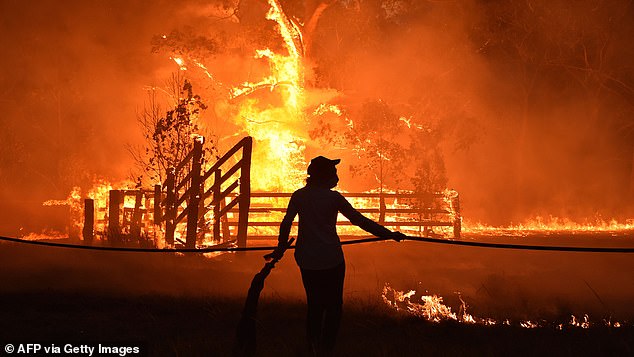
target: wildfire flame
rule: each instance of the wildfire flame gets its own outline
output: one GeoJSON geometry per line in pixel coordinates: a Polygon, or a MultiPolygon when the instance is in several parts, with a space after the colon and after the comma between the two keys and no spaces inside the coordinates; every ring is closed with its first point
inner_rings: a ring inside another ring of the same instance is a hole
{"type": "Polygon", "coordinates": [[[625,222],[619,222],[614,219],[605,220],[598,218],[593,221],[588,221],[579,223],[569,219],[551,216],[547,218],[538,216],[523,223],[501,227],[497,227],[479,223],[471,223],[467,221],[463,225],[463,232],[475,234],[505,235],[514,236],[526,236],[530,234],[541,233],[546,234],[566,232],[567,233],[600,232],[624,232],[634,230],[634,220],[628,220],[625,222]]]}
{"type": "MultiPolygon", "coordinates": [[[[276,29],[282,40],[283,53],[277,53],[269,48],[257,49],[252,57],[265,61],[269,67],[269,74],[252,82],[246,82],[236,86],[229,91],[229,102],[237,108],[233,121],[256,140],[252,162],[252,171],[257,174],[251,176],[252,190],[290,192],[302,185],[304,177],[306,140],[307,140],[306,115],[320,116],[329,113],[333,114],[344,120],[348,127],[354,128],[355,124],[339,106],[322,103],[309,113],[304,84],[304,45],[301,31],[297,24],[284,14],[279,0],[268,0],[269,10],[265,17],[276,23],[276,29]],[[261,91],[273,92],[280,99],[274,104],[266,102],[255,94],[261,91]]],[[[597,220],[590,222],[577,223],[566,219],[554,217],[547,218],[537,217],[526,222],[506,227],[496,227],[466,221],[462,225],[462,232],[468,234],[483,234],[523,236],[537,232],[545,233],[568,232],[609,232],[634,230],[634,220],[621,223],[614,220],[597,220]]],[[[128,183],[112,184],[98,181],[92,189],[84,193],[74,190],[66,200],[48,200],[44,205],[68,205],[72,212],[82,212],[82,196],[95,199],[96,215],[96,230],[105,230],[108,193],[113,188],[134,187],[128,183]]],[[[202,62],[194,58],[185,59],[178,56],[170,57],[182,71],[199,68],[209,80],[219,83],[215,77],[202,62]]],[[[454,206],[455,191],[446,190],[442,199],[449,212],[449,219],[460,221],[459,211],[454,206]]],[[[375,199],[355,199],[353,205],[362,208],[377,207],[375,199]]],[[[402,116],[398,119],[411,129],[426,130],[409,117],[402,116]]],[[[72,229],[78,230],[83,223],[81,214],[74,214],[72,229]]],[[[387,208],[408,207],[407,203],[396,201],[385,204],[387,208]]],[[[133,208],[136,202],[129,197],[124,203],[124,207],[133,208]]],[[[285,202],[275,199],[271,206],[284,206],[285,202]]],[[[420,230],[406,229],[406,234],[421,234],[420,230]]],[[[351,227],[343,227],[341,233],[345,234],[355,230],[351,227]]],[[[391,159],[383,153],[377,152],[385,161],[391,159]]],[[[385,217],[385,222],[388,226],[393,217],[385,217]]],[[[213,220],[212,214],[205,217],[209,221],[213,220]]],[[[263,230],[276,230],[273,228],[259,228],[263,230]]],[[[181,232],[176,231],[176,237],[180,237],[181,232]]]]}
{"type": "Polygon", "coordinates": [[[411,300],[416,294],[416,290],[411,290],[406,293],[393,289],[387,283],[382,290],[382,300],[389,306],[399,311],[404,310],[414,315],[436,323],[449,320],[470,323],[475,323],[475,319],[470,315],[466,313],[466,304],[462,300],[461,313],[459,315],[452,311],[451,307],[444,305],[442,297],[435,295],[422,295],[419,302],[412,302],[411,300]]]}
{"type": "Polygon", "coordinates": [[[277,0],[269,0],[270,9],[266,18],[276,22],[278,31],[282,37],[287,54],[279,54],[267,48],[256,51],[255,58],[267,59],[270,67],[270,75],[256,82],[247,82],[231,90],[231,97],[234,102],[240,99],[238,114],[234,119],[236,123],[242,126],[248,134],[254,137],[257,143],[254,148],[252,170],[259,174],[252,176],[252,185],[255,190],[278,191],[288,191],[296,188],[304,177],[303,171],[297,168],[305,166],[304,157],[306,131],[303,125],[305,107],[301,43],[301,32],[283,13],[277,0]],[[266,89],[279,95],[282,104],[276,106],[264,105],[256,98],[241,99],[261,89],[266,89]]]}
{"type": "MultiPolygon", "coordinates": [[[[386,305],[397,311],[403,311],[431,322],[438,323],[445,321],[453,321],[466,324],[474,324],[487,326],[498,325],[512,325],[511,321],[507,319],[501,322],[491,318],[487,318],[475,317],[467,312],[467,305],[460,295],[459,296],[461,303],[458,313],[454,312],[451,308],[443,303],[443,297],[436,295],[421,295],[418,299],[416,290],[411,290],[405,292],[394,289],[389,284],[385,284],[382,291],[382,299],[386,305]]],[[[538,322],[530,320],[519,321],[517,325],[523,328],[531,329],[535,328],[554,327],[561,330],[565,327],[574,327],[587,329],[596,324],[591,323],[589,317],[586,313],[581,320],[572,314],[570,320],[566,325],[562,323],[554,325],[543,320],[538,322]]],[[[622,323],[609,320],[602,320],[601,325],[608,327],[618,328],[622,327],[622,323]]]]}
{"type": "Polygon", "coordinates": [[[182,58],[178,57],[174,57],[170,59],[173,59],[175,63],[179,66],[180,70],[184,70],[183,71],[187,70],[187,68],[185,64],[185,62],[182,58]]]}

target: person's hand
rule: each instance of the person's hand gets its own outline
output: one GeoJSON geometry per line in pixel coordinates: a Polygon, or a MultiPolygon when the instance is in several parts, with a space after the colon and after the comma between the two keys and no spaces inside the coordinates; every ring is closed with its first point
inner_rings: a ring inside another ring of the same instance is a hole
{"type": "Polygon", "coordinates": [[[390,234],[390,239],[392,239],[398,242],[399,242],[406,239],[407,237],[406,235],[400,232],[396,231],[395,231],[390,234]]]}
{"type": "Polygon", "coordinates": [[[277,247],[274,251],[263,256],[266,261],[276,260],[280,260],[282,258],[283,254],[283,252],[278,248],[277,247]]]}
{"type": "Polygon", "coordinates": [[[280,260],[283,256],[285,251],[289,248],[290,248],[292,244],[295,240],[295,238],[290,238],[284,243],[276,247],[273,252],[270,253],[263,256],[266,261],[276,260],[280,260]]]}

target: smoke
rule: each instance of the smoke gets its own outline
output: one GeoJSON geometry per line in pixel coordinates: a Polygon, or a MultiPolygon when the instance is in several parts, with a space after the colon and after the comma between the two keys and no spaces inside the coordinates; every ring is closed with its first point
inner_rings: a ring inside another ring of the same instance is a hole
{"type": "Polygon", "coordinates": [[[344,20],[344,11],[337,17],[335,11],[325,14],[314,52],[320,69],[327,72],[321,79],[345,93],[353,93],[359,101],[380,98],[401,115],[409,115],[433,131],[416,135],[436,146],[443,154],[450,186],[460,192],[466,218],[497,224],[521,221],[536,215],[551,215],[582,219],[598,216],[624,218],[631,212],[632,123],[632,101],[631,68],[624,63],[634,49],[627,37],[634,30],[626,19],[633,10],[628,2],[611,1],[582,3],[572,7],[566,2],[449,2],[419,3],[399,1],[384,3],[382,8],[373,9],[371,21],[364,17],[363,10],[355,15],[367,21],[344,20]],[[363,31],[345,30],[356,26],[363,31]],[[388,8],[388,3],[401,7],[388,8]]]}
{"type": "MultiPolygon", "coordinates": [[[[632,173],[632,71],[629,60],[634,52],[631,37],[634,27],[627,20],[634,11],[627,1],[583,2],[572,8],[566,1],[533,2],[441,1],[339,1],[325,9],[311,36],[306,81],[315,97],[323,96],[355,113],[365,103],[381,100],[395,113],[422,125],[427,130],[413,135],[428,146],[418,159],[443,157],[449,186],[460,192],[464,218],[498,224],[520,221],[537,214],[584,218],[601,216],[622,218],[631,213],[632,173]]],[[[128,177],[133,163],[125,145],[142,140],[134,117],[144,103],[146,86],[160,86],[175,68],[164,48],[153,54],[153,38],[176,31],[208,37],[217,48],[204,54],[204,61],[217,82],[230,87],[259,77],[268,70],[265,62],[252,58],[254,50],[268,45],[279,52],[283,47],[271,21],[263,19],[267,7],[258,1],[243,1],[234,15],[228,1],[151,1],[63,2],[41,0],[32,2],[2,1],[0,35],[6,54],[0,58],[3,117],[0,121],[0,193],[5,233],[25,224],[25,216],[37,214],[32,208],[48,198],[63,199],[73,186],[89,187],[96,177],[116,181],[128,177]]],[[[226,101],[218,101],[205,116],[220,138],[235,135],[238,128],[227,120],[226,101]]],[[[283,2],[291,16],[305,22],[312,9],[294,2],[283,2]]],[[[343,163],[342,186],[364,187],[344,168],[353,161],[343,163]]],[[[194,85],[211,99],[219,89],[201,80],[194,85]]],[[[310,142],[306,153],[317,153],[318,149],[337,155],[337,150],[310,142]]],[[[200,50],[193,41],[189,49],[200,50]]]]}
{"type": "Polygon", "coordinates": [[[1,137],[0,193],[3,233],[16,234],[15,230],[49,215],[40,205],[47,199],[64,199],[74,185],[89,189],[95,179],[120,180],[129,175],[132,162],[125,144],[138,142],[140,134],[136,124],[136,110],[144,104],[146,86],[161,85],[172,68],[168,59],[151,53],[151,38],[187,21],[179,15],[179,6],[168,1],[119,1],[93,2],[77,1],[61,2],[43,0],[33,2],[1,1],[0,37],[5,50],[0,62],[2,73],[0,81],[2,116],[0,121],[1,137]]]}
{"type": "MultiPolygon", "coordinates": [[[[595,1],[567,9],[568,1],[499,2],[471,1],[340,1],[325,10],[315,30],[307,78],[313,97],[332,101],[355,112],[366,103],[381,100],[397,115],[409,116],[427,129],[417,135],[443,157],[449,186],[459,191],[465,219],[503,225],[542,213],[583,219],[597,214],[626,218],[631,208],[633,90],[631,60],[634,56],[634,25],[623,20],[632,18],[632,8],[627,1],[595,1]]],[[[4,49],[0,62],[0,234],[16,235],[31,222],[46,227],[65,224],[62,211],[41,209],[42,200],[65,198],[73,186],[88,188],[96,177],[116,181],[127,176],[133,164],[125,145],[141,140],[134,113],[144,104],[146,86],[159,86],[176,68],[166,52],[152,53],[152,38],[178,30],[211,37],[226,50],[208,56],[205,63],[218,81],[229,86],[262,77],[268,66],[251,56],[261,44],[281,43],[263,18],[266,8],[261,1],[241,1],[240,22],[213,17],[226,1],[45,1],[0,1],[0,41],[4,49]]],[[[448,297],[458,290],[479,315],[505,318],[518,313],[520,318],[575,312],[631,318],[631,258],[541,253],[485,252],[396,243],[347,248],[346,298],[377,297],[386,281],[401,290],[421,289],[448,297]]],[[[0,292],[71,290],[141,294],[242,295],[263,261],[250,253],[245,259],[205,260],[201,257],[82,252],[1,246],[3,282],[0,292]]],[[[289,254],[269,277],[265,295],[302,297],[299,273],[289,254]]],[[[237,125],[227,124],[228,103],[219,101],[206,116],[220,137],[236,135],[237,125]]],[[[341,154],[338,150],[313,143],[307,152],[341,154]]],[[[353,188],[360,180],[344,170],[341,184],[353,188]]],[[[199,81],[195,88],[216,90],[199,81]]]]}
{"type": "Polygon", "coordinates": [[[623,66],[623,61],[632,51],[632,45],[621,35],[632,32],[632,26],[625,20],[632,9],[627,2],[607,1],[593,4],[583,2],[571,8],[566,2],[535,3],[533,7],[511,4],[487,7],[480,23],[491,27],[479,41],[483,43],[482,56],[493,75],[486,80],[481,102],[486,106],[489,117],[485,121],[489,134],[477,148],[483,148],[484,155],[469,155],[473,159],[488,163],[490,174],[483,177],[492,184],[482,192],[492,201],[497,201],[512,219],[519,220],[529,215],[550,214],[577,218],[600,214],[624,218],[630,213],[632,153],[631,138],[631,121],[623,118],[632,114],[632,94],[630,85],[631,69],[623,66]],[[611,81],[617,78],[626,79],[619,86],[611,81]]]}

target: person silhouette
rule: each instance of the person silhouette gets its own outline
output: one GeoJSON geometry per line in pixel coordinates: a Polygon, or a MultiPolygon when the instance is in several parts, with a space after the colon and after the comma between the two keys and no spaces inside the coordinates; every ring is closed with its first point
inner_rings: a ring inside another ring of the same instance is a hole
{"type": "Polygon", "coordinates": [[[332,190],[339,182],[336,165],[340,163],[340,159],[331,160],[323,156],[319,156],[312,159],[307,169],[308,176],[305,187],[299,189],[292,194],[286,213],[280,225],[278,241],[278,247],[271,253],[264,256],[266,260],[279,259],[288,243],[292,223],[299,214],[298,234],[294,256],[300,270],[307,301],[306,331],[311,354],[318,356],[329,356],[333,354],[342,314],[345,262],[340,240],[336,230],[337,214],[342,213],[351,223],[376,236],[399,241],[405,236],[399,232],[393,232],[359,213],[339,192],[332,190]]]}

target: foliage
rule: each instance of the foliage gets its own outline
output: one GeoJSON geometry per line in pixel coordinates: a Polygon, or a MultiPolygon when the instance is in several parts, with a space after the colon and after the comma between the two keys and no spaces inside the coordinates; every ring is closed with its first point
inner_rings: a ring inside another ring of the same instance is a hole
{"type": "MultiPolygon", "coordinates": [[[[396,43],[411,45],[412,35],[403,35],[402,29],[420,25],[422,19],[438,22],[432,19],[431,5],[410,0],[330,1],[280,1],[284,14],[298,25],[305,51],[304,63],[308,66],[307,91],[316,86],[333,88],[346,93],[350,87],[363,91],[370,87],[385,88],[374,94],[352,93],[362,98],[382,98],[386,100],[367,100],[361,105],[351,104],[347,106],[348,116],[320,120],[312,129],[310,136],[333,145],[349,148],[356,154],[357,160],[351,167],[352,175],[373,177],[380,187],[415,187],[422,190],[436,190],[445,188],[447,183],[446,173],[440,146],[453,133],[460,135],[469,129],[456,124],[449,130],[438,122],[465,121],[460,115],[466,101],[459,92],[443,93],[443,88],[436,90],[425,71],[428,63],[421,58],[412,63],[416,68],[415,88],[403,84],[403,77],[396,68],[385,68],[370,79],[364,71],[359,70],[360,64],[369,65],[373,60],[386,61],[385,54],[395,51],[396,43]],[[420,97],[424,97],[436,107],[450,110],[443,116],[432,116],[415,108],[420,97]],[[419,120],[437,123],[432,130],[431,125],[409,127],[408,122],[419,120]],[[420,93],[421,79],[427,87],[430,94],[420,93]],[[353,125],[346,125],[349,118],[353,118],[353,125]]],[[[153,38],[154,51],[167,52],[206,63],[240,54],[251,55],[256,48],[281,46],[283,42],[266,16],[269,7],[266,2],[237,1],[221,3],[206,36],[187,27],[153,38]]],[[[460,143],[466,147],[473,138],[465,134],[460,143]]],[[[453,68],[442,67],[442,71],[453,72],[453,68]]],[[[456,6],[449,6],[446,11],[451,11],[456,6]]],[[[219,81],[215,74],[211,81],[219,81]]]]}
{"type": "Polygon", "coordinates": [[[369,171],[376,177],[381,189],[389,176],[397,186],[402,178],[399,174],[403,168],[405,159],[404,148],[399,139],[402,135],[403,126],[398,117],[382,100],[365,103],[358,114],[358,120],[354,121],[344,135],[348,143],[352,145],[353,150],[360,159],[361,163],[351,166],[353,175],[362,175],[369,171]]]}
{"type": "Polygon", "coordinates": [[[440,151],[437,147],[425,147],[422,139],[418,139],[413,142],[410,150],[415,170],[411,181],[416,192],[424,192],[428,193],[441,191],[447,188],[447,179],[446,170],[443,157],[440,151]]]}
{"type": "Polygon", "coordinates": [[[158,53],[166,51],[179,56],[187,54],[199,58],[204,58],[213,55],[218,52],[223,45],[219,39],[200,35],[192,27],[187,27],[181,30],[173,30],[167,35],[156,35],[151,39],[152,53],[158,53]]]}
{"type": "MultiPolygon", "coordinates": [[[[156,97],[156,90],[150,90],[148,101],[137,119],[142,130],[145,141],[141,155],[138,151],[130,150],[138,165],[144,172],[136,178],[140,185],[146,178],[155,183],[160,183],[164,181],[169,170],[181,163],[192,149],[195,138],[203,133],[198,123],[201,114],[207,107],[199,95],[194,94],[192,85],[187,79],[183,79],[178,75],[172,75],[168,84],[169,90],[175,101],[174,107],[161,115],[161,110],[156,97]]],[[[208,141],[205,150],[206,155],[216,151],[213,141],[208,141]]]]}
{"type": "Polygon", "coordinates": [[[318,110],[315,114],[318,116],[313,129],[309,133],[312,139],[319,140],[333,146],[349,149],[355,153],[357,160],[351,167],[352,174],[358,176],[372,175],[381,189],[387,187],[394,189],[412,187],[419,192],[435,192],[446,188],[447,180],[444,162],[438,146],[440,137],[430,128],[414,122],[413,118],[398,116],[390,106],[382,100],[365,102],[358,111],[341,115],[326,115],[318,110]],[[354,117],[349,119],[348,114],[354,117]]]}

